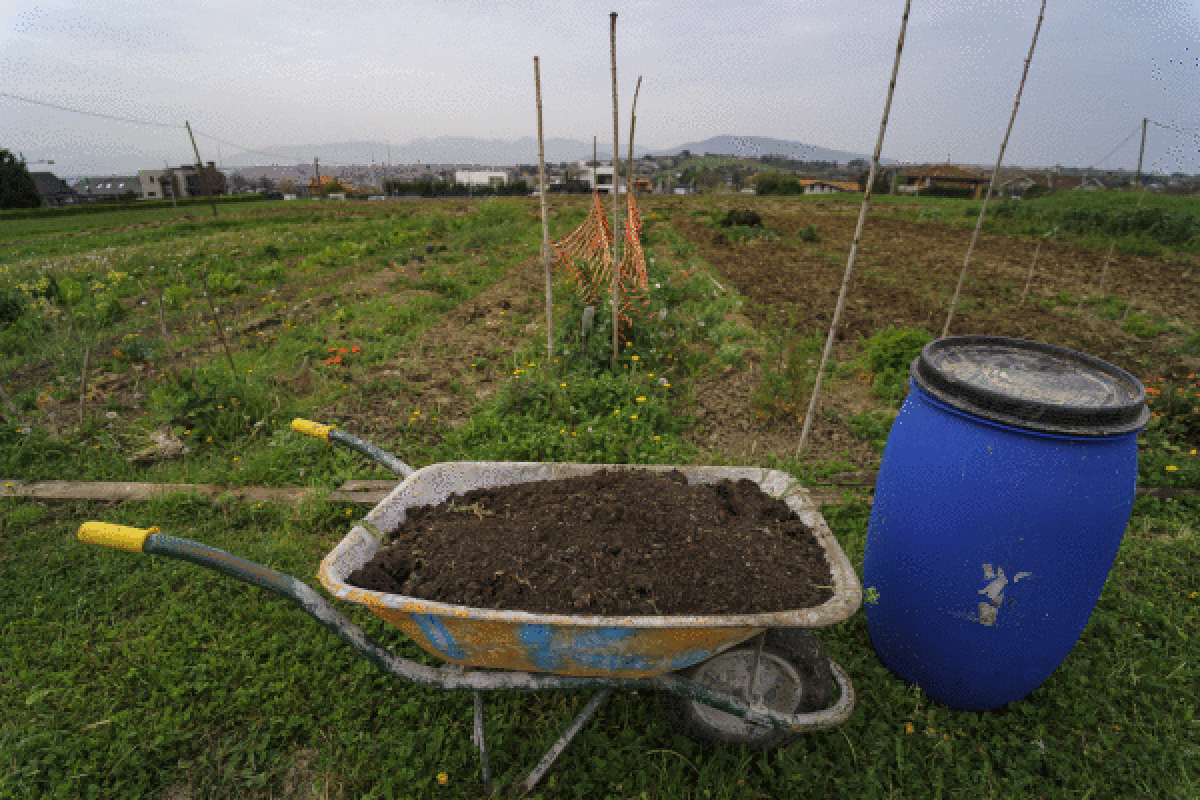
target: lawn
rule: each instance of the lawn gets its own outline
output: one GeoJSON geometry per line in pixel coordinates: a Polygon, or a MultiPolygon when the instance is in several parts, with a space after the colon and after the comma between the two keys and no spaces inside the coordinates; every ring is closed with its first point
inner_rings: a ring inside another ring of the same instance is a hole
{"type": "MultiPolygon", "coordinates": [[[[836,289],[841,270],[815,250],[846,254],[833,232],[850,207],[821,207],[805,198],[642,198],[653,315],[638,327],[611,369],[604,311],[584,337],[581,302],[562,279],[555,285],[555,355],[547,356],[538,208],[526,200],[261,203],[168,215],[167,210],[0,223],[0,479],[136,481],[335,489],[347,480],[392,477],[361,457],[291,432],[295,415],[330,422],[388,448],[414,467],[457,459],[761,465],[787,470],[809,486],[843,471],[874,468],[904,392],[904,365],[928,335],[919,313],[900,327],[859,309],[863,323],[835,352],[815,450],[796,456],[796,408],[815,375],[810,360],[825,331],[808,316],[812,295],[762,295],[763,286],[734,269],[740,258],[786,246],[803,269],[836,289]],[[717,243],[706,220],[731,202],[760,206],[780,233],[717,243]],[[814,223],[819,240],[799,241],[794,231],[814,223]]],[[[172,495],[149,503],[0,501],[0,797],[321,798],[481,796],[477,754],[471,743],[471,695],[416,688],[381,672],[280,597],[183,562],[82,545],[74,534],[86,519],[149,527],[209,544],[316,585],[315,567],[364,510],[316,498],[294,505],[172,495]]],[[[859,707],[847,723],[768,752],[699,744],[674,732],[647,692],[615,694],[540,783],[536,797],[689,798],[881,797],[1190,798],[1200,796],[1197,633],[1200,626],[1200,495],[1140,496],[1109,579],[1082,638],[1059,670],[1025,700],[988,713],[955,712],[895,678],[874,654],[863,613],[819,634],[854,683],[859,707]]],[[[1065,304],[1042,310],[1063,337],[1102,343],[1146,380],[1154,418],[1140,439],[1139,486],[1200,489],[1200,381],[1188,342],[1200,342],[1194,310],[1138,307],[1168,320],[1148,338],[1065,304]]],[[[522,778],[588,699],[582,692],[494,693],[486,697],[491,770],[502,784],[522,778]]],[[[870,493],[852,488],[821,510],[857,571],[862,567],[870,493]]],[[[945,237],[961,223],[919,216],[932,209],[965,219],[961,202],[924,200],[887,211],[891,235],[945,237]]],[[[334,601],[344,613],[399,656],[437,663],[376,617],[334,601]]],[[[898,291],[867,241],[861,296],[883,304],[898,291]]],[[[553,198],[550,235],[563,236],[583,220],[588,198],[553,198]]],[[[1194,256],[1188,247],[1155,243],[1164,270],[1194,256]]],[[[1017,296],[998,293],[987,302],[996,319],[1017,314],[1017,296]]],[[[1003,240],[1024,247],[1019,229],[1003,240]]]]}

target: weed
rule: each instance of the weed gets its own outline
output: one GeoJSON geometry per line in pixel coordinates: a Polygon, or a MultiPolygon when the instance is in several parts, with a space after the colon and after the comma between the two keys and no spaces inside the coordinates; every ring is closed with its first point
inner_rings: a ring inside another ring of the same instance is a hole
{"type": "Polygon", "coordinates": [[[797,231],[797,237],[804,242],[815,242],[819,241],[818,229],[816,224],[811,224],[802,228],[797,231]]]}
{"type": "Polygon", "coordinates": [[[886,412],[864,412],[859,414],[849,414],[844,418],[854,435],[868,442],[878,450],[882,452],[896,415],[886,412]]]}
{"type": "Polygon", "coordinates": [[[1152,319],[1148,316],[1136,312],[1129,315],[1121,327],[1125,330],[1143,339],[1154,339],[1166,331],[1168,326],[1161,319],[1152,319]]]}

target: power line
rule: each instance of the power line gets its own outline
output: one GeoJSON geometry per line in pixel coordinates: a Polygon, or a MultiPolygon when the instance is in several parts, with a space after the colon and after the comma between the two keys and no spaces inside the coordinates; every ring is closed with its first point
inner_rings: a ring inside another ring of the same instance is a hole
{"type": "Polygon", "coordinates": [[[73,113],[135,124],[180,129],[185,129],[182,125],[141,120],[82,110],[68,107],[44,101],[12,94],[5,92],[0,92],[0,96],[20,101],[43,106],[73,113]]]}
{"type": "Polygon", "coordinates": [[[1100,166],[1102,166],[1105,162],[1131,139],[1137,134],[1139,126],[1135,126],[1132,132],[1119,144],[1115,147],[1102,159],[1097,162],[1093,162],[1100,166]]]}

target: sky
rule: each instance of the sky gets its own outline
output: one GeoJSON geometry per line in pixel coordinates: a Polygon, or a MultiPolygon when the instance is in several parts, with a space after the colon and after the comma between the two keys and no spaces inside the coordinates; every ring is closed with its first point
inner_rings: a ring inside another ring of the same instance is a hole
{"type": "MultiPolygon", "coordinates": [[[[609,13],[617,11],[616,49],[621,152],[627,147],[630,103],[640,74],[635,143],[657,151],[723,134],[771,137],[866,154],[874,152],[900,32],[904,0],[816,0],[780,2],[610,0],[445,2],[266,0],[254,1],[0,0],[0,148],[23,153],[32,170],[45,159],[60,176],[115,173],[195,161],[183,122],[190,121],[205,162],[253,149],[269,164],[271,147],[372,140],[397,144],[444,136],[513,140],[537,135],[533,56],[539,56],[545,137],[591,140],[594,134],[611,154],[613,124],[609,13]],[[74,113],[18,100],[14,96],[98,114],[159,124],[146,125],[74,113]]],[[[1049,0],[1004,158],[1004,165],[1135,168],[1143,118],[1149,118],[1144,163],[1145,171],[1200,173],[1200,0],[1049,0]]],[[[1042,0],[913,0],[882,155],[905,162],[995,163],[1007,129],[1042,0]]]]}

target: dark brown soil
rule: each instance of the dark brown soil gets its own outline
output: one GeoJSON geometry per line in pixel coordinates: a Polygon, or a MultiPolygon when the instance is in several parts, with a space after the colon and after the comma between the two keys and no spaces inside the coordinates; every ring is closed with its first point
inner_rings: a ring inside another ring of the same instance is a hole
{"type": "Polygon", "coordinates": [[[622,615],[765,613],[818,606],[832,596],[832,578],[822,549],[810,531],[782,500],[767,495],[751,480],[688,485],[682,472],[602,471],[586,476],[469,491],[438,505],[409,509],[405,524],[393,534],[392,543],[346,580],[354,586],[472,607],[552,613],[622,615]]]}

